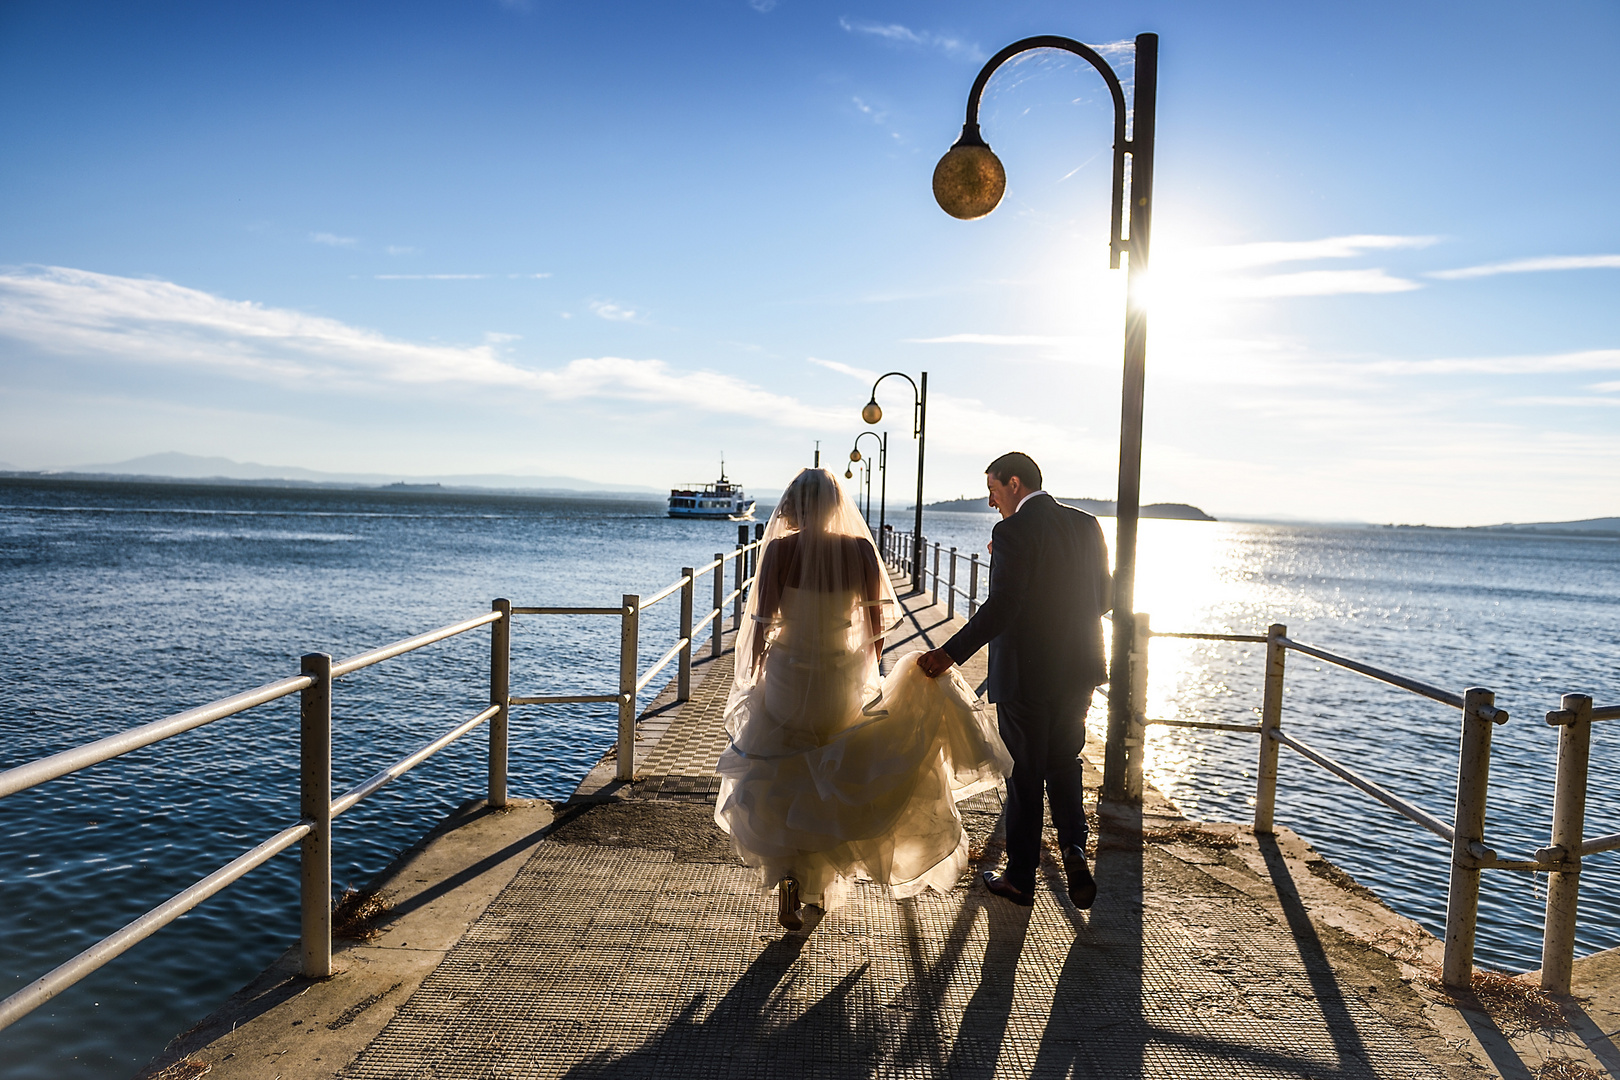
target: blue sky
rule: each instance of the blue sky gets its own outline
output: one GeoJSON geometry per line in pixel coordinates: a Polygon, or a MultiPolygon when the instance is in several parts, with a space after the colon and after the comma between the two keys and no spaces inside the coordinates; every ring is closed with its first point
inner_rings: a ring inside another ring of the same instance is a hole
{"type": "MultiPolygon", "coordinates": [[[[840,457],[855,434],[872,375],[895,368],[930,372],[929,498],[977,492],[987,458],[1011,446],[1034,453],[1061,494],[1108,497],[1115,483],[1124,272],[1107,270],[1109,100],[1098,77],[1072,57],[1039,53],[997,75],[985,99],[984,132],[1010,174],[1007,201],[978,223],[950,220],[931,201],[930,171],[959,130],[965,94],[984,58],[1019,36],[1057,32],[1102,45],[1160,33],[1159,135],[1143,499],[1193,502],[1216,513],[1460,524],[1620,515],[1620,66],[1620,9],[1612,3],[824,3],[805,0],[637,3],[8,3],[0,8],[0,462],[54,469],[169,450],[346,472],[567,474],[656,487],[711,476],[720,452],[751,487],[778,489],[815,443],[840,457]]],[[[892,425],[893,488],[910,489],[912,447],[904,423],[892,425]]],[[[892,418],[907,414],[903,384],[883,394],[892,418]]]]}

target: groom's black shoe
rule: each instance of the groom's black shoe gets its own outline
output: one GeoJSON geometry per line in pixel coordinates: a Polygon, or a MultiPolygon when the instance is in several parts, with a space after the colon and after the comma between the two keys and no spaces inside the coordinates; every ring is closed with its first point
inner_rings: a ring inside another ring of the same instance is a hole
{"type": "Polygon", "coordinates": [[[1026,893],[1016,887],[1004,876],[996,874],[990,871],[985,871],[982,876],[986,887],[991,893],[1002,897],[1020,906],[1031,907],[1035,904],[1033,894],[1026,893]]]}
{"type": "Polygon", "coordinates": [[[1063,853],[1062,859],[1068,883],[1068,895],[1077,908],[1084,910],[1089,909],[1094,902],[1097,894],[1097,886],[1094,878],[1087,865],[1083,849],[1072,846],[1063,853]]]}

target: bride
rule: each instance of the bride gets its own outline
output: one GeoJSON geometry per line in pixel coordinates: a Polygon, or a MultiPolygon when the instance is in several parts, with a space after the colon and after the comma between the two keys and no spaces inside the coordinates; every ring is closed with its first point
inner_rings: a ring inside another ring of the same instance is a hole
{"type": "Polygon", "coordinates": [[[994,786],[1012,765],[996,730],[958,672],[934,681],[918,670],[915,653],[902,656],[886,679],[878,671],[884,636],[899,621],[899,605],[864,521],[829,470],[805,469],[792,481],[771,518],[735,657],[735,676],[725,715],[730,742],[717,764],[722,781],[714,815],[746,864],[758,870],[762,888],[778,886],[779,922],[788,929],[801,929],[801,903],[832,910],[847,898],[852,880],[865,877],[890,886],[896,897],[950,889],[967,865],[967,840],[955,802],[994,786]]]}

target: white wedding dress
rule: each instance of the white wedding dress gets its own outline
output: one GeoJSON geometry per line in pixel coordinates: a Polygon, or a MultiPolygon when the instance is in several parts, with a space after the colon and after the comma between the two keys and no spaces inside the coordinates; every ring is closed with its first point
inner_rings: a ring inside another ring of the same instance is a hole
{"type": "MultiPolygon", "coordinates": [[[[800,571],[799,585],[781,587],[769,615],[758,615],[759,585],[748,604],[764,643],[762,664],[755,665],[747,641],[739,642],[737,679],[726,714],[731,743],[717,764],[722,780],[714,817],[767,890],[786,876],[798,881],[802,901],[831,911],[844,901],[854,880],[866,878],[888,885],[897,897],[951,889],[967,865],[967,841],[955,803],[996,784],[1012,765],[993,723],[956,670],[931,680],[918,669],[915,653],[902,656],[888,677],[879,677],[871,629],[892,627],[894,600],[885,574],[878,600],[862,600],[864,590],[831,574],[800,571]]],[[[811,537],[795,537],[798,551],[808,548],[811,537]]],[[[761,563],[761,578],[772,569],[769,554],[761,563]]]]}

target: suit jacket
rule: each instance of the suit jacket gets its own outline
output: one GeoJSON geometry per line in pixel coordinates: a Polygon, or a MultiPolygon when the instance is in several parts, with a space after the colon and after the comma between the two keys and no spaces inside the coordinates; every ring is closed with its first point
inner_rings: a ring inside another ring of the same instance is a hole
{"type": "Polygon", "coordinates": [[[1100,618],[1111,606],[1111,581],[1102,529],[1094,516],[1061,504],[1045,493],[1029,498],[1016,512],[993,527],[989,596],[963,628],[942,646],[955,662],[961,663],[989,643],[988,697],[990,701],[1022,700],[1041,701],[1106,681],[1106,664],[1100,618]]]}

